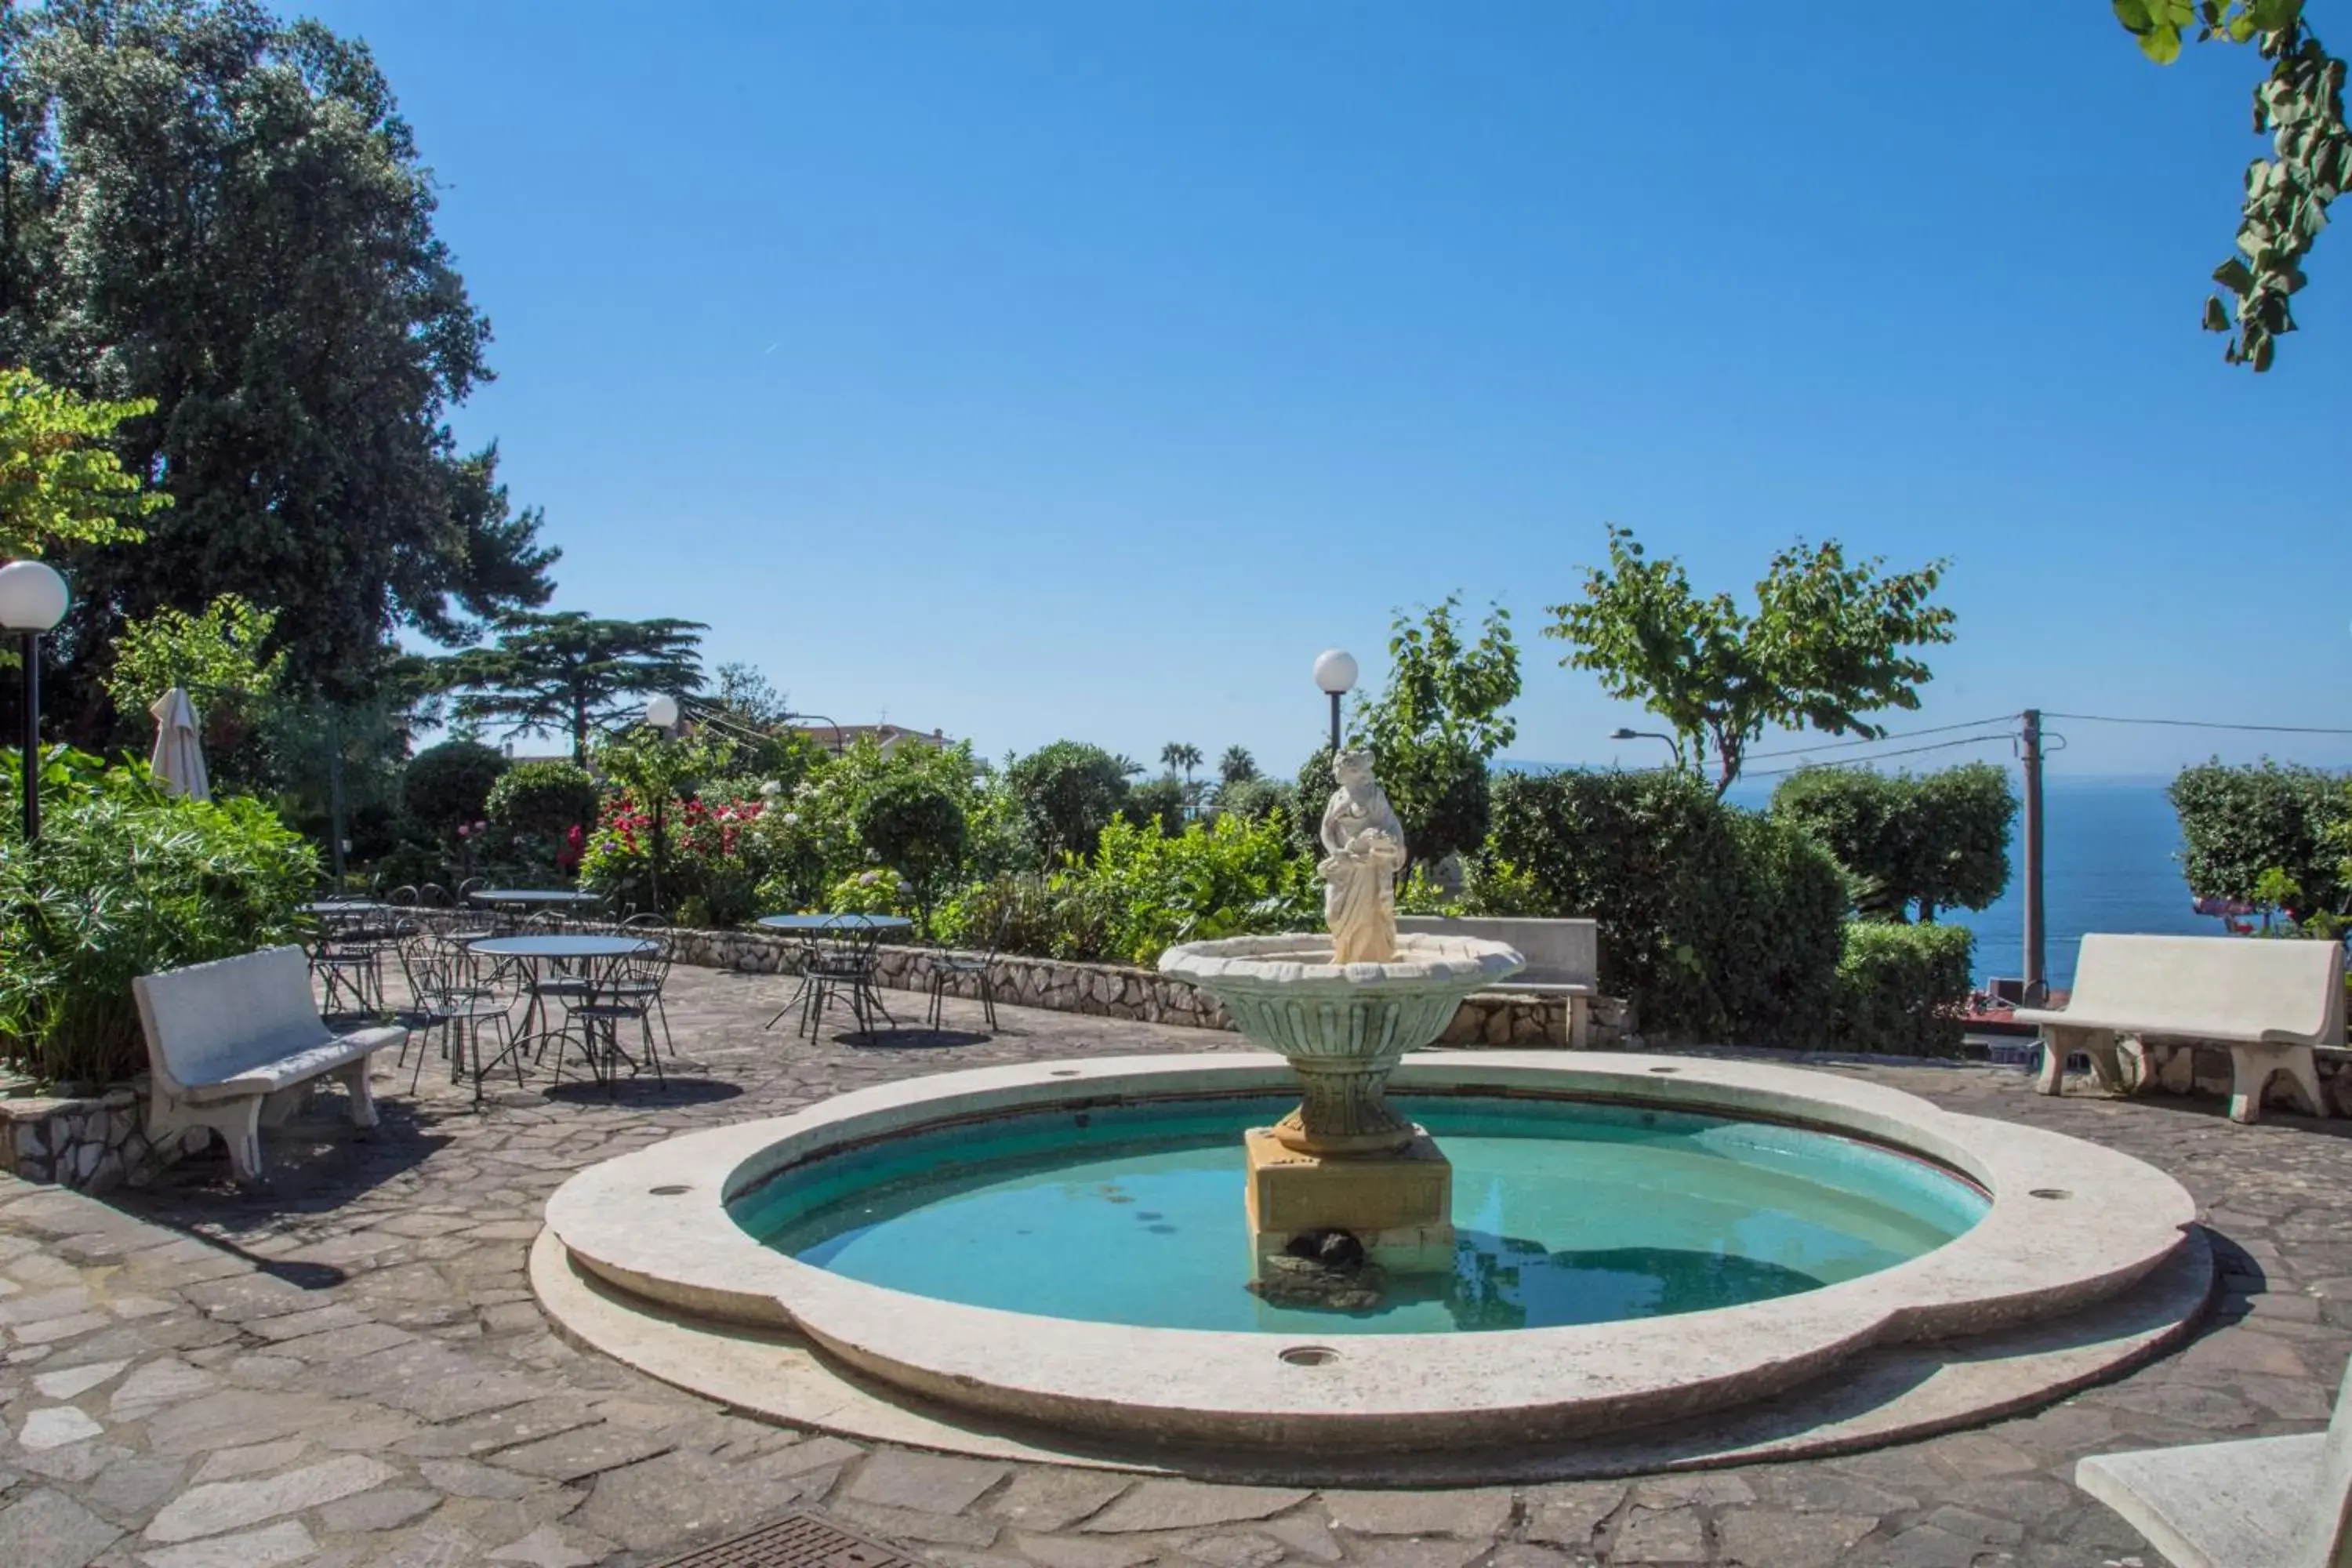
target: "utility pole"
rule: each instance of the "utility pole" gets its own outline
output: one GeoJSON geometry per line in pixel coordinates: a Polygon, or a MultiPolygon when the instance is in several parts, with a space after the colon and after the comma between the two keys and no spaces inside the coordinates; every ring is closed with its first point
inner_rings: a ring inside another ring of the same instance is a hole
{"type": "Polygon", "coordinates": [[[2047,997],[2043,889],[2044,837],[2041,710],[2030,709],[2023,711],[2021,755],[2023,789],[2024,859],[2022,901],[2023,978],[2025,1005],[2032,1008],[2045,1005],[2047,997]]]}

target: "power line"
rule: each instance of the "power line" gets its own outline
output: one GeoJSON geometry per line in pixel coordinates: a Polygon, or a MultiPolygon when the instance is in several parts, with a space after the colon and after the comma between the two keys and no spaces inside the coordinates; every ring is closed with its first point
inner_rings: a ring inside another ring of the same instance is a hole
{"type": "Polygon", "coordinates": [[[2205,721],[2159,718],[2138,718],[2052,712],[2044,717],[2081,721],[2230,731],[2340,736],[2352,735],[2352,729],[2339,728],[2205,721]]]}
{"type": "Polygon", "coordinates": [[[2015,722],[2021,715],[2012,713],[1994,716],[1978,721],[1885,733],[1876,736],[1822,742],[1816,745],[1789,748],[1778,751],[1748,753],[1749,760],[1768,760],[1778,757],[1811,754],[1814,752],[1877,744],[1886,742],[1951,732],[1956,731],[1982,729],[1991,725],[2015,722]]]}
{"type": "Polygon", "coordinates": [[[1787,768],[1750,772],[1743,768],[1739,775],[1741,779],[1775,777],[1803,771],[1808,767],[1867,767],[1884,760],[1998,741],[2013,742],[2016,738],[2011,732],[2003,731],[1984,733],[1843,761],[1822,763],[1807,763],[1787,768]]]}

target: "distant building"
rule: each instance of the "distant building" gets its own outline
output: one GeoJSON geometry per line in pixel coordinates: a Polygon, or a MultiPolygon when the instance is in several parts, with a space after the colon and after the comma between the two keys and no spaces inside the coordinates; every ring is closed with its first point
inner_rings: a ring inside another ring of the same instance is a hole
{"type": "Polygon", "coordinates": [[[829,751],[843,752],[861,739],[870,739],[884,754],[890,754],[902,745],[919,744],[942,750],[950,742],[940,729],[926,733],[887,722],[868,725],[795,725],[793,731],[829,751]]]}

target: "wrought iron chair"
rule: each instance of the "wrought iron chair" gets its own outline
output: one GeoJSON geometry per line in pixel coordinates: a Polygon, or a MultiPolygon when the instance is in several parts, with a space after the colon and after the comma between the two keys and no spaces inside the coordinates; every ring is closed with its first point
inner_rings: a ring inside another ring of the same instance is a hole
{"type": "MultiPolygon", "coordinates": [[[[591,998],[570,1008],[570,1018],[581,1026],[583,1049],[591,1069],[609,1091],[614,1087],[618,1069],[625,1064],[633,1077],[650,1065],[657,1086],[667,1084],[652,1027],[670,962],[665,945],[656,941],[651,953],[615,960],[605,975],[593,983],[591,998]],[[620,1044],[621,1025],[633,1020],[637,1025],[643,1046],[643,1057],[631,1054],[620,1044]]],[[[560,1082],[562,1063],[560,1056],[555,1075],[560,1082]]]]}
{"type": "Polygon", "coordinates": [[[829,922],[808,937],[803,962],[803,1031],[814,1040],[821,1027],[827,1004],[845,992],[860,1033],[871,1032],[873,1015],[878,1010],[887,1019],[889,1016],[874,993],[879,932],[862,920],[847,919],[829,922]]]}
{"type": "Polygon", "coordinates": [[[998,1029],[993,994],[993,965],[1002,950],[1005,922],[1002,911],[988,923],[985,951],[979,952],[940,951],[930,956],[929,995],[927,1026],[935,1031],[941,1027],[944,998],[951,983],[970,977],[975,981],[978,997],[982,1005],[987,1032],[992,1035],[998,1029]]]}
{"type": "Polygon", "coordinates": [[[454,1082],[468,1070],[467,1053],[470,1046],[476,1105],[481,1102],[481,1083],[497,1061],[511,1061],[519,1088],[524,1084],[522,1064],[514,1047],[510,997],[500,994],[474,954],[426,930],[417,930],[396,946],[409,989],[408,1005],[396,1016],[412,1030],[412,1041],[403,1044],[400,1059],[404,1063],[411,1042],[417,1047],[417,1063],[412,1074],[412,1093],[420,1083],[429,1039],[437,1035],[454,1082]],[[482,1030],[491,1028],[500,1047],[497,1056],[486,1059],[482,1048],[482,1030]]]}

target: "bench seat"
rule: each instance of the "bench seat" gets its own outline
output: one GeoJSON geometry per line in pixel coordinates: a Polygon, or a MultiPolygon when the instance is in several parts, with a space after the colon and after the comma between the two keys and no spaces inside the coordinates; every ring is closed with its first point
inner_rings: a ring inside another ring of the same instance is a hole
{"type": "Polygon", "coordinates": [[[395,1025],[360,1030],[243,1070],[229,1078],[183,1085],[185,1099],[193,1103],[205,1104],[276,1093],[320,1077],[383,1048],[401,1046],[408,1031],[395,1025]]]}
{"type": "Polygon", "coordinates": [[[297,947],[287,946],[138,977],[132,984],[152,1069],[147,1120],[149,1136],[159,1143],[194,1129],[210,1130],[226,1143],[233,1170],[239,1181],[256,1182],[260,1176],[259,1128],[279,1124],[319,1078],[334,1078],[347,1086],[353,1124],[365,1130],[378,1122],[368,1070],[373,1052],[404,1043],[408,1031],[398,1026],[373,1027],[339,1035],[327,1027],[313,1001],[308,960],[297,947]]]}
{"type": "Polygon", "coordinates": [[[2344,1568],[2352,1562],[2352,1371],[2341,1382],[2326,1431],[2097,1455],[2077,1462],[2074,1483],[2139,1531],[2176,1568],[2344,1568]]]}
{"type": "Polygon", "coordinates": [[[2328,1114],[2327,1098],[2317,1076],[2315,1047],[2342,1046],[2345,1038],[2344,948],[2332,941],[2095,934],[2082,938],[2074,991],[2064,1009],[2020,1009],[2011,1016],[2039,1028],[2044,1052],[2038,1089],[2048,1096],[2062,1093],[2065,1059],[2078,1049],[2086,1054],[2102,1086],[2118,1094],[2146,1086],[2126,1081],[2117,1047],[2122,1037],[2205,1042],[2228,1047],[2233,1063],[2230,1117],[2242,1124],[2255,1121],[2271,1079],[2283,1073],[2313,1115],[2328,1114]]]}

